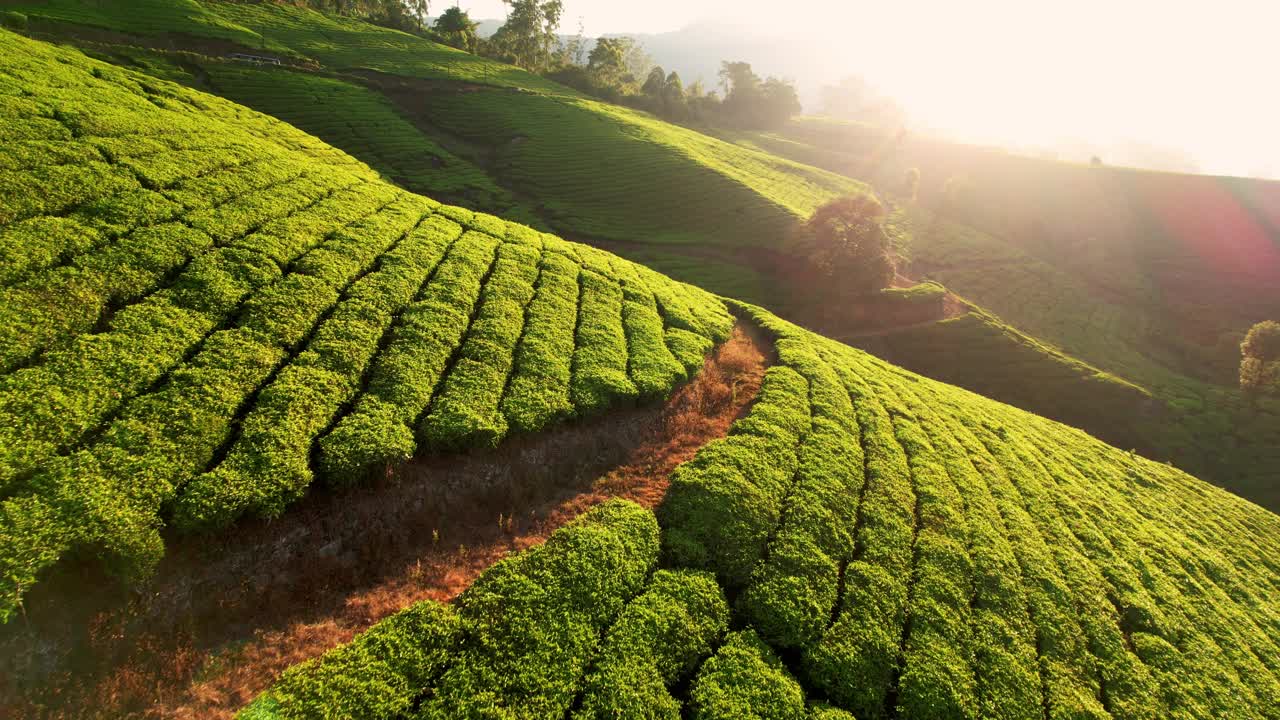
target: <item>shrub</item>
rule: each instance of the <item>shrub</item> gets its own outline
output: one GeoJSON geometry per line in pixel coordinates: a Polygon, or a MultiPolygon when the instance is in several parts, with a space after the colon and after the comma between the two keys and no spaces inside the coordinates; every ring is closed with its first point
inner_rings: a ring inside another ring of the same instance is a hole
{"type": "Polygon", "coordinates": [[[797,372],[783,366],[769,369],[751,414],[734,424],[731,436],[706,444],[694,459],[680,466],[672,476],[670,489],[659,511],[665,530],[664,551],[673,564],[713,571],[727,587],[740,588],[746,584],[781,513],[784,499],[797,468],[796,447],[810,424],[806,382],[797,372]]]}
{"type": "Polygon", "coordinates": [[[689,571],[658,570],[645,592],[628,604],[608,632],[594,669],[586,679],[579,708],[573,715],[574,719],[630,717],[680,717],[680,704],[669,692],[669,688],[687,679],[700,661],[711,653],[713,645],[726,630],[729,616],[727,602],[711,574],[689,571]]]}
{"type": "Polygon", "coordinates": [[[1240,384],[1242,391],[1254,393],[1273,388],[1280,388],[1280,322],[1272,321],[1263,321],[1252,327],[1241,344],[1240,384]]]}
{"type": "Polygon", "coordinates": [[[1280,360],[1280,322],[1274,321],[1262,321],[1251,328],[1241,346],[1241,351],[1244,356],[1267,362],[1280,360]]]}
{"type": "Polygon", "coordinates": [[[461,622],[452,607],[424,600],[380,622],[347,644],[285,671],[279,681],[238,714],[239,720],[310,720],[316,718],[362,718],[368,720],[390,720],[409,710],[414,699],[447,665],[461,637],[461,622]]]}
{"type": "Polygon", "coordinates": [[[727,718],[782,720],[798,720],[807,717],[803,690],[772,651],[751,629],[731,634],[715,655],[704,664],[690,690],[690,700],[693,708],[692,717],[696,720],[727,718]]]}

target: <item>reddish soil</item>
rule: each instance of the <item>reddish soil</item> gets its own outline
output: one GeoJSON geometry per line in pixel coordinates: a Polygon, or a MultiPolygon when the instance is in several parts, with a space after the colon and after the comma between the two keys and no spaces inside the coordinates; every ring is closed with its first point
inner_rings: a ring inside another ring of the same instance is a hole
{"type": "Polygon", "coordinates": [[[754,400],[772,348],[754,329],[740,325],[706,362],[702,373],[661,405],[623,410],[504,443],[498,451],[426,458],[390,470],[379,483],[341,493],[320,490],[277,521],[244,523],[226,537],[174,540],[158,574],[142,588],[126,593],[111,585],[94,586],[95,570],[66,570],[28,597],[28,615],[0,630],[0,716],[66,718],[227,718],[275,679],[284,668],[338,645],[391,613],[423,598],[449,601],[492,564],[510,552],[541,543],[555,528],[610,497],[625,497],[652,508],[663,498],[671,471],[709,441],[722,436],[754,400]]]}

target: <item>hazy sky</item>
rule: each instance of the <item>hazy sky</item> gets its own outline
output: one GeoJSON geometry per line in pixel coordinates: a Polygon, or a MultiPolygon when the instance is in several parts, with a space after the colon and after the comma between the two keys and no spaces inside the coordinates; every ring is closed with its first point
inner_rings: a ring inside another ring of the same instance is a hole
{"type": "MultiPolygon", "coordinates": [[[[803,87],[815,77],[859,73],[901,102],[915,122],[975,141],[1029,145],[1075,140],[1099,143],[1134,141],[1183,151],[1209,172],[1280,175],[1280,2],[1269,0],[1081,0],[1053,3],[1019,0],[962,0],[958,2],[877,2],[660,0],[635,3],[612,0],[565,0],[563,31],[576,32],[581,17],[588,34],[668,32],[708,18],[738,23],[750,32],[773,37],[811,63],[814,72],[795,78],[803,87]]],[[[502,18],[506,12],[500,0],[459,0],[474,18],[502,18]]],[[[447,3],[437,0],[433,12],[447,3]]]]}

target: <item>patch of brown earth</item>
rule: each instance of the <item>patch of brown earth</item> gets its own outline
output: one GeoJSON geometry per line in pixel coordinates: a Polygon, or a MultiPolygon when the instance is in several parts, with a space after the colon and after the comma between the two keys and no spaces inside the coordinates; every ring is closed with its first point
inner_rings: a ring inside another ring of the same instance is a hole
{"type": "Polygon", "coordinates": [[[605,498],[625,497],[652,508],[663,498],[671,471],[711,439],[723,436],[754,399],[772,350],[756,330],[743,325],[707,359],[701,374],[661,405],[623,410],[504,443],[497,451],[425,458],[392,470],[378,483],[344,492],[318,491],[278,521],[243,523],[225,537],[175,540],[155,579],[121,599],[119,590],[91,590],[94,571],[83,569],[52,578],[28,599],[28,616],[12,622],[0,642],[0,716],[66,718],[228,718],[290,665],[331,648],[410,603],[426,598],[447,601],[469,585],[483,570],[507,554],[542,542],[553,530],[605,498]]]}

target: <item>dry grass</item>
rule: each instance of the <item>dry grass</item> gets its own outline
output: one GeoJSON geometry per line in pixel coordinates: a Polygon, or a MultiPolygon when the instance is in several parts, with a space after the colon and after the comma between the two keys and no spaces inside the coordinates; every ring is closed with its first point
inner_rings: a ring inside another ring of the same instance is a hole
{"type": "Polygon", "coordinates": [[[471,583],[480,572],[510,552],[540,543],[556,528],[606,498],[625,497],[652,508],[663,498],[671,471],[711,439],[723,436],[754,398],[768,361],[754,330],[741,326],[707,361],[701,374],[660,406],[628,409],[508,442],[495,452],[425,458],[393,471],[377,485],[340,493],[318,492],[280,521],[247,523],[225,537],[175,542],[154,581],[125,599],[110,591],[84,592],[94,580],[93,570],[70,571],[50,581],[29,616],[0,641],[0,716],[66,718],[228,718],[290,665],[325,651],[408,604],[426,597],[446,602],[471,583]]]}

